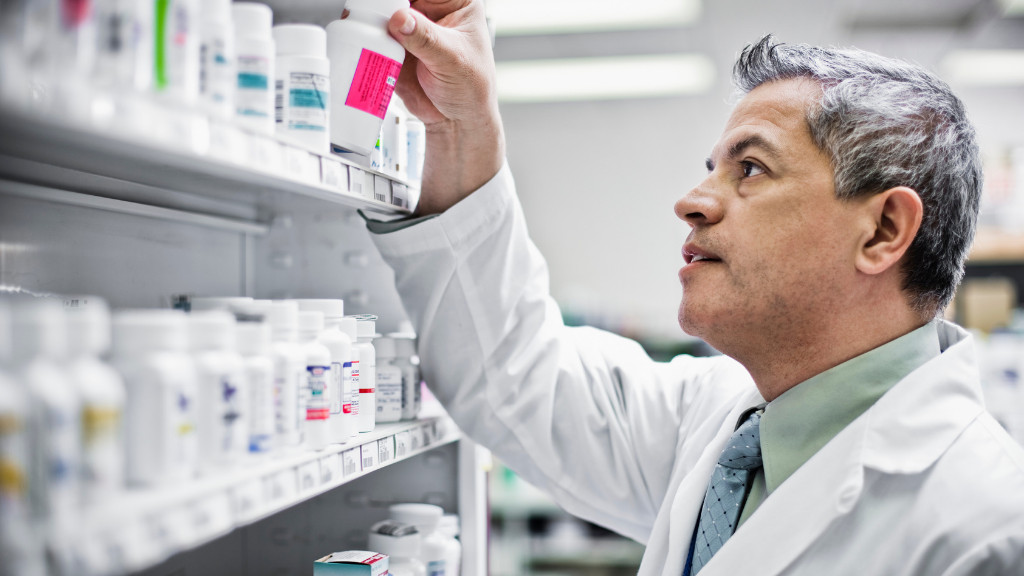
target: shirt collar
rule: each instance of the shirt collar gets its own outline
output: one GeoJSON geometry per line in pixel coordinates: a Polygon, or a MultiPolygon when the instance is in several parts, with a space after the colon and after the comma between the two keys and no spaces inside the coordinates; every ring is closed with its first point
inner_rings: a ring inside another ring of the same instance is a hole
{"type": "Polygon", "coordinates": [[[941,354],[937,322],[930,322],[916,330],[823,372],[793,387],[767,405],[760,425],[761,443],[767,491],[772,492],[839,432],[867,410],[892,387],[915,370],[941,354]]]}

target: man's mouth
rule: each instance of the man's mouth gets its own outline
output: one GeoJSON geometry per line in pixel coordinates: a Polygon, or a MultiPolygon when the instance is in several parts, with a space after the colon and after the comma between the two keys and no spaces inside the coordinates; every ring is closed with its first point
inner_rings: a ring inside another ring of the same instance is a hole
{"type": "Polygon", "coordinates": [[[683,249],[683,257],[687,265],[699,262],[720,262],[721,260],[718,256],[704,249],[691,245],[686,245],[683,249]]]}

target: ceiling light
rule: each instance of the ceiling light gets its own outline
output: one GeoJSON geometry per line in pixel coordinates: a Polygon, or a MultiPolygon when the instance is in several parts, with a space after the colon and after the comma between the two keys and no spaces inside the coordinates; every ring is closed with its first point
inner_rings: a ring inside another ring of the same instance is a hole
{"type": "Polygon", "coordinates": [[[495,23],[498,36],[512,35],[555,34],[615,30],[627,30],[677,27],[695,22],[701,14],[701,0],[634,0],[628,3],[617,0],[488,0],[488,13],[495,23]]]}
{"type": "Polygon", "coordinates": [[[714,64],[708,57],[696,54],[679,54],[673,55],[625,56],[620,57],[507,61],[497,63],[498,100],[508,103],[624,99],[689,95],[707,91],[713,86],[715,78],[714,64]]]}
{"type": "Polygon", "coordinates": [[[941,69],[944,76],[952,83],[969,86],[1017,86],[1024,85],[1024,50],[964,50],[952,52],[942,60],[941,69]]]}

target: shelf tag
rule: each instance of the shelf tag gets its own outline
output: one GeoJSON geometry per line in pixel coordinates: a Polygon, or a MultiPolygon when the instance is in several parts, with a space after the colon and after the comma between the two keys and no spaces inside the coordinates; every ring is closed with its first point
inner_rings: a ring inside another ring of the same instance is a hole
{"type": "Polygon", "coordinates": [[[296,470],[292,469],[288,469],[280,472],[269,477],[264,480],[264,489],[268,503],[274,503],[282,500],[287,501],[293,500],[298,492],[298,484],[296,470]]]}
{"type": "Polygon", "coordinates": [[[246,165],[247,143],[244,134],[237,128],[228,124],[219,122],[212,122],[210,128],[210,155],[217,159],[239,165],[246,165]]]}
{"type": "Polygon", "coordinates": [[[298,468],[299,488],[299,494],[303,495],[317,488],[320,483],[320,478],[319,461],[314,461],[303,465],[298,468]]]}
{"type": "Polygon", "coordinates": [[[342,477],[340,466],[339,454],[332,454],[320,459],[321,484],[328,484],[340,480],[342,477]]]}
{"type": "Polygon", "coordinates": [[[408,197],[408,185],[397,182],[392,182],[392,205],[402,208],[410,208],[408,197]]]}
{"type": "Polygon", "coordinates": [[[409,430],[410,442],[410,450],[415,451],[420,449],[424,447],[422,430],[424,429],[420,426],[418,426],[409,430]]]}
{"type": "Polygon", "coordinates": [[[407,430],[397,433],[395,436],[395,453],[396,457],[400,458],[405,456],[411,452],[410,445],[410,432],[407,430]]]}
{"type": "Polygon", "coordinates": [[[387,204],[391,204],[392,198],[391,181],[384,177],[379,175],[373,175],[374,184],[373,199],[387,204]]]}
{"type": "Polygon", "coordinates": [[[324,157],[320,158],[321,166],[321,184],[344,191],[349,190],[349,178],[347,166],[334,160],[324,157]]]}
{"type": "Polygon", "coordinates": [[[247,522],[252,520],[259,516],[262,512],[263,506],[263,496],[264,492],[262,483],[258,480],[254,480],[236,486],[231,489],[231,496],[232,512],[235,518],[241,522],[247,522]]]}
{"type": "Polygon", "coordinates": [[[353,448],[342,452],[343,466],[343,474],[346,477],[356,474],[362,471],[360,455],[360,448],[353,448]]]}
{"type": "Polygon", "coordinates": [[[192,510],[192,536],[199,541],[208,539],[229,532],[233,526],[231,510],[231,503],[227,493],[217,493],[194,503],[192,510]]]}
{"type": "Polygon", "coordinates": [[[377,442],[371,442],[360,446],[362,471],[367,471],[377,467],[379,460],[379,455],[377,442]]]}
{"type": "Polygon", "coordinates": [[[307,151],[290,146],[285,146],[286,171],[289,176],[297,180],[310,183],[318,183],[320,180],[320,168],[317,156],[307,151]]]}
{"type": "Polygon", "coordinates": [[[350,185],[349,190],[351,193],[361,197],[368,198],[372,197],[372,192],[367,189],[366,183],[367,175],[365,171],[359,168],[353,166],[349,166],[350,185]]]}
{"type": "Polygon", "coordinates": [[[389,436],[378,440],[379,463],[383,464],[394,459],[395,453],[395,447],[394,436],[389,436]]]}

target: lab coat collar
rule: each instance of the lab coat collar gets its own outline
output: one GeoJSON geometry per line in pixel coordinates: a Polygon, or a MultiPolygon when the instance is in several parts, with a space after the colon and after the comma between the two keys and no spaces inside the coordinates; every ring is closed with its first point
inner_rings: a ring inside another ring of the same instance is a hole
{"type": "MultiPolygon", "coordinates": [[[[903,379],[864,414],[842,431],[766,499],[759,508],[701,571],[702,576],[754,573],[768,576],[782,572],[822,534],[834,520],[852,510],[862,495],[865,467],[891,474],[911,474],[923,471],[942,455],[969,424],[984,411],[972,338],[967,332],[949,323],[938,321],[941,354],[903,379]]],[[[681,496],[688,500],[702,498],[703,490],[691,489],[681,496]]],[[[664,576],[676,576],[674,562],[666,562],[664,576]]],[[[693,515],[676,521],[693,526],[693,515]]],[[[735,421],[727,420],[726,428],[735,421]]]]}

